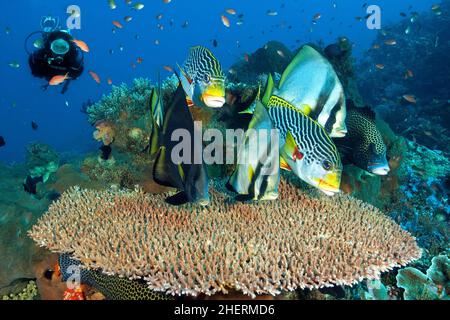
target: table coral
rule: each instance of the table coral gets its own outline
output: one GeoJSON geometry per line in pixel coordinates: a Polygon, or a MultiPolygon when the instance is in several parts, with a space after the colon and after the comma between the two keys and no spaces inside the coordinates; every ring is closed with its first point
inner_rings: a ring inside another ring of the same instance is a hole
{"type": "Polygon", "coordinates": [[[190,295],[226,293],[232,288],[254,297],[261,294],[276,295],[284,291],[292,291],[298,288],[318,288],[336,285],[353,285],[365,279],[378,279],[381,273],[406,264],[420,257],[422,252],[412,237],[374,207],[345,196],[312,198],[303,194],[289,184],[282,182],[280,201],[261,204],[235,203],[227,201],[223,195],[214,192],[212,205],[205,208],[192,205],[180,208],[171,207],[163,201],[164,195],[146,195],[140,190],[129,192],[113,190],[98,192],[73,188],[50,206],[49,210],[32,229],[29,234],[38,244],[56,252],[70,252],[88,268],[101,268],[105,274],[124,276],[133,279],[144,279],[152,290],[177,295],[190,295]]]}

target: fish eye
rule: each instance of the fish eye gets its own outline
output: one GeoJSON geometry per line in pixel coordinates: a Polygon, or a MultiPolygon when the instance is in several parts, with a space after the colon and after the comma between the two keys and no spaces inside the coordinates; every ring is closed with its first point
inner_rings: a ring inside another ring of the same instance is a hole
{"type": "Polygon", "coordinates": [[[328,160],[324,160],[322,163],[322,167],[327,171],[329,171],[333,168],[333,164],[328,160]]]}

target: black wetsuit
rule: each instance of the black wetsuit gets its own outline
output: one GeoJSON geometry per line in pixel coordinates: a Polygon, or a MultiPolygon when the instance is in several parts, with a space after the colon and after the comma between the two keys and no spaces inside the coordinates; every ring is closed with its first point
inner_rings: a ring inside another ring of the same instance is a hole
{"type": "MultiPolygon", "coordinates": [[[[64,83],[63,93],[65,92],[70,81],[79,77],[82,73],[84,69],[83,62],[83,55],[80,49],[73,43],[73,39],[71,35],[62,31],[55,31],[46,35],[44,42],[44,47],[30,54],[29,59],[29,63],[33,75],[40,78],[44,78],[47,82],[56,75],[64,75],[68,73],[70,79],[64,83]],[[69,45],[69,50],[65,55],[59,56],[62,58],[57,58],[58,56],[53,53],[50,47],[52,42],[58,39],[64,39],[69,45]]],[[[46,89],[49,85],[44,85],[43,88],[46,89]]]]}

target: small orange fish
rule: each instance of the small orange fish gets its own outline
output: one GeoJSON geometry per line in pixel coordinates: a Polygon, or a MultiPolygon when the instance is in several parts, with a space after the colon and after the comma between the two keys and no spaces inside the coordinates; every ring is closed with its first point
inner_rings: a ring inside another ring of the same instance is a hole
{"type": "Polygon", "coordinates": [[[66,81],[68,79],[69,79],[68,75],[69,73],[64,74],[66,75],[57,75],[53,77],[50,79],[49,84],[50,86],[54,86],[59,85],[66,81]]]}
{"type": "Polygon", "coordinates": [[[407,101],[411,103],[416,104],[417,102],[416,97],[413,95],[409,95],[410,94],[406,95],[403,95],[403,98],[407,101]]]}
{"type": "Polygon", "coordinates": [[[108,85],[112,85],[113,82],[111,78],[108,78],[107,81],[108,85]]]}
{"type": "Polygon", "coordinates": [[[120,29],[123,28],[123,25],[119,22],[115,20],[111,22],[113,23],[113,25],[120,29]]]}
{"type": "Polygon", "coordinates": [[[382,70],[386,67],[385,66],[384,64],[377,64],[375,65],[376,67],[377,68],[381,70],[382,70]]]}
{"type": "Polygon", "coordinates": [[[226,27],[230,27],[230,22],[228,18],[224,15],[222,15],[221,18],[222,22],[226,27]]]}
{"type": "Polygon", "coordinates": [[[164,3],[167,4],[171,2],[171,0],[163,0],[164,3]]]}
{"type": "Polygon", "coordinates": [[[99,78],[98,74],[91,70],[90,69],[89,73],[93,79],[93,80],[99,84],[101,83],[100,76],[99,78]]]}
{"type": "Polygon", "coordinates": [[[249,62],[249,55],[246,53],[245,52],[244,59],[246,62],[249,62]]]}
{"type": "Polygon", "coordinates": [[[231,8],[229,9],[228,9],[225,11],[229,14],[234,15],[236,14],[236,10],[231,8]]]}
{"type": "Polygon", "coordinates": [[[74,42],[76,46],[77,46],[83,51],[88,53],[90,51],[89,47],[84,41],[80,40],[78,40],[75,39],[71,41],[74,42]]]}
{"type": "Polygon", "coordinates": [[[136,61],[139,65],[140,64],[143,62],[143,58],[139,57],[138,57],[136,61]]]}
{"type": "Polygon", "coordinates": [[[371,47],[374,49],[379,49],[380,47],[380,45],[379,44],[375,44],[371,47]]]}
{"type": "Polygon", "coordinates": [[[162,67],[164,68],[164,69],[169,72],[173,72],[174,71],[172,67],[166,65],[162,67]]]}

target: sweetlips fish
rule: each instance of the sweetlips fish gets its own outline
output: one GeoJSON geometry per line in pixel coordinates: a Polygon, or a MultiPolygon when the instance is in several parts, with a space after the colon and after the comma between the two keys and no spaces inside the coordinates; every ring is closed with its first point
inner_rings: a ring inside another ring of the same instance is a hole
{"type": "Polygon", "coordinates": [[[344,163],[350,163],[364,170],[377,175],[387,175],[390,170],[386,155],[387,149],[380,132],[376,125],[376,114],[368,107],[361,108],[354,106],[352,101],[348,100],[347,103],[348,108],[346,122],[348,129],[347,135],[343,138],[335,138],[334,141],[338,149],[342,156],[344,163]]]}
{"type": "Polygon", "coordinates": [[[299,51],[295,57],[283,73],[277,87],[271,74],[269,75],[267,83],[266,91],[262,99],[263,104],[266,106],[270,98],[274,95],[286,101],[293,106],[325,128],[330,137],[343,137],[347,132],[345,121],[346,115],[346,102],[343,87],[337,75],[330,62],[317,51],[308,45],[304,45],[299,51]]]}
{"type": "MultiPolygon", "coordinates": [[[[315,187],[330,196],[340,192],[340,185],[342,170],[342,164],[337,148],[323,127],[316,121],[306,115],[297,108],[279,96],[271,96],[265,108],[259,100],[255,104],[255,111],[249,128],[276,128],[279,133],[278,153],[279,157],[279,168],[291,171],[301,179],[310,185],[315,187]]],[[[241,195],[251,195],[259,200],[276,199],[278,195],[279,172],[271,174],[267,177],[259,177],[261,170],[252,163],[245,165],[238,165],[243,162],[238,158],[238,164],[227,185],[241,195]],[[257,189],[258,185],[264,187],[257,189]]],[[[261,159],[260,169],[267,165],[267,161],[272,161],[272,156],[267,156],[261,159]]],[[[243,143],[242,149],[250,148],[249,144],[243,143]]],[[[240,150],[239,155],[246,153],[240,150]]],[[[270,141],[272,145],[276,142],[270,141]]]]}
{"type": "Polygon", "coordinates": [[[79,281],[83,284],[90,286],[101,292],[107,300],[168,300],[173,298],[162,293],[156,292],[151,290],[146,283],[138,280],[130,280],[130,279],[117,276],[104,274],[101,270],[94,270],[83,267],[81,261],[74,259],[69,253],[62,253],[59,257],[57,266],[61,275],[62,281],[67,282],[72,280],[76,272],[79,276],[79,281]]]}
{"type": "Polygon", "coordinates": [[[291,104],[285,100],[276,96],[272,96],[269,101],[268,106],[269,115],[273,121],[275,126],[280,132],[280,145],[282,145],[280,152],[280,167],[285,170],[293,171],[299,178],[330,196],[340,192],[340,185],[342,170],[342,165],[340,155],[335,145],[323,127],[317,122],[304,114],[291,104]]]}
{"type": "Polygon", "coordinates": [[[178,66],[180,70],[180,79],[184,90],[187,96],[188,106],[194,105],[199,107],[220,108],[225,104],[225,76],[222,70],[220,63],[210,50],[202,46],[190,47],[189,56],[182,67],[178,66]]]}

